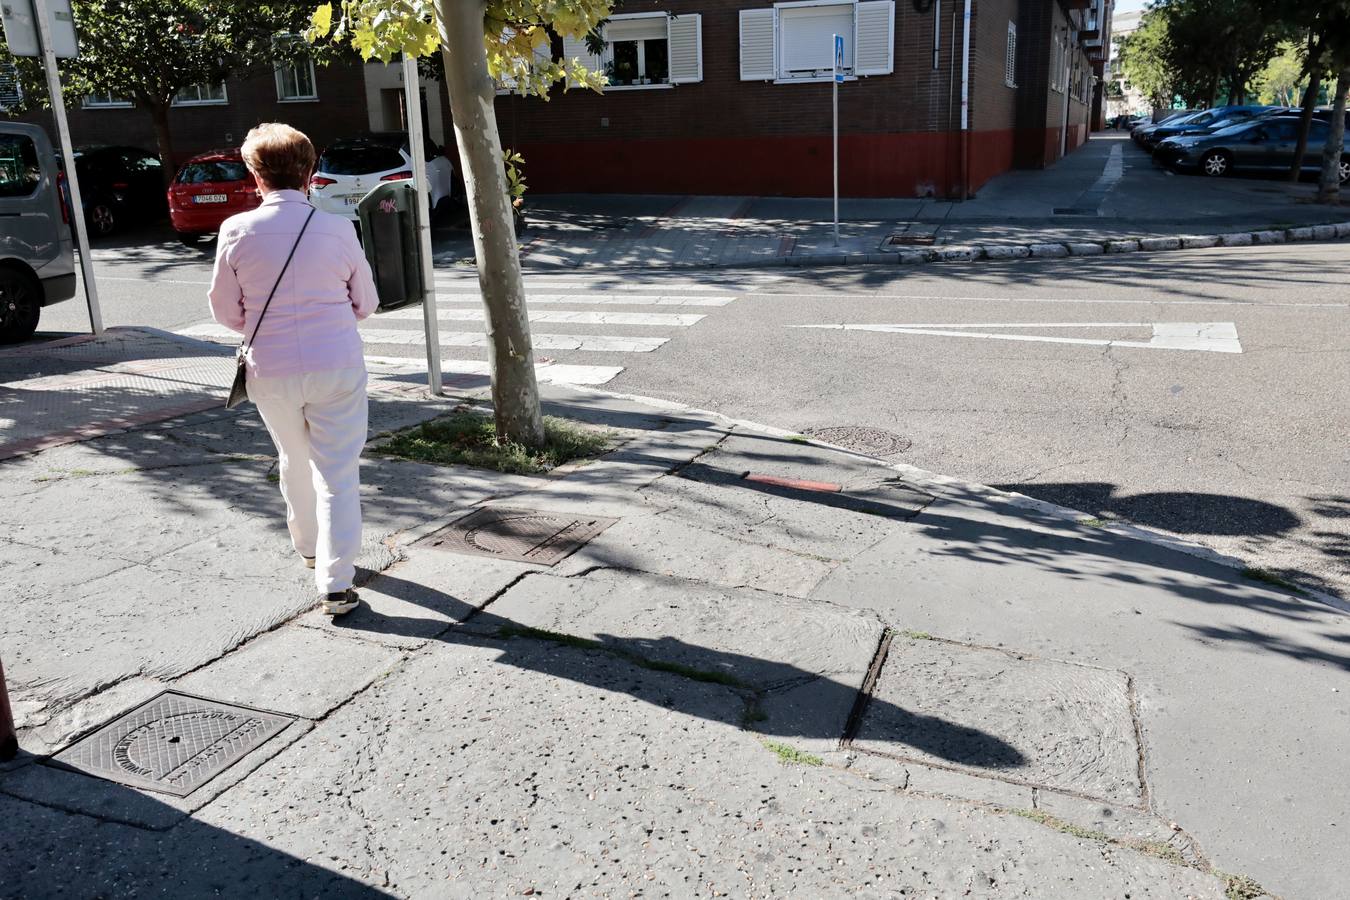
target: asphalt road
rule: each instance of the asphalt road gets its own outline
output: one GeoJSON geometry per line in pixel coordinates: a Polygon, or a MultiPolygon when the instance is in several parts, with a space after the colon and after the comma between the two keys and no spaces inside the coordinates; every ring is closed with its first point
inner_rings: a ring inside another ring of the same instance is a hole
{"type": "MultiPolygon", "coordinates": [[[[802,433],[838,427],[879,429],[894,436],[889,458],[948,475],[1007,488],[1082,510],[1097,519],[1120,518],[1187,537],[1318,590],[1350,599],[1350,244],[1335,243],[999,264],[748,272],[566,274],[530,276],[533,311],[673,314],[680,321],[607,316],[577,324],[535,323],[535,334],[604,335],[602,349],[539,349],[547,359],[596,371],[609,367],[605,389],[671,399],[802,433]],[[635,338],[666,342],[645,351],[624,345],[635,338]],[[620,302],[665,297],[660,306],[620,302]],[[717,301],[682,307],[679,298],[717,301]]],[[[182,330],[208,321],[203,297],[211,266],[207,253],[135,237],[95,250],[106,322],[182,330]]],[[[474,280],[464,269],[438,272],[445,331],[473,332],[474,280]]],[[[76,300],[45,311],[43,332],[80,331],[87,323],[76,300]]],[[[420,345],[370,343],[371,355],[422,357],[420,345]]],[[[367,326],[387,336],[396,328],[416,330],[416,320],[379,317],[367,326]]],[[[480,347],[455,345],[444,354],[463,361],[485,359],[480,347]]]]}

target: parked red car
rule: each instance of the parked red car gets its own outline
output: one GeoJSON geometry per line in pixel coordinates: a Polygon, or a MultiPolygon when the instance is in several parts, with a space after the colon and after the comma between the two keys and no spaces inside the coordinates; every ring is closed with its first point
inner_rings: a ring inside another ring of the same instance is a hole
{"type": "Polygon", "coordinates": [[[256,184],[237,149],[213,151],[195,156],[181,167],[168,191],[169,212],[172,225],[184,244],[194,244],[203,236],[218,232],[221,225],[229,216],[258,207],[260,200],[256,184]]]}

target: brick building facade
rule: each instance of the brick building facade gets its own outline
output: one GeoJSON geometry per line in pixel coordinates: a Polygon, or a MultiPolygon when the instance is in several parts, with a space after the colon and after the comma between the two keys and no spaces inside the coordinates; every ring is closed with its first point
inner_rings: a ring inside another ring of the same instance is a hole
{"type": "MultiPolygon", "coordinates": [[[[589,61],[616,76],[633,75],[634,43],[649,57],[656,34],[657,66],[645,59],[649,84],[610,86],[604,95],[555,87],[549,100],[501,95],[496,104],[503,143],[525,154],[533,191],[680,193],[823,196],[831,192],[831,85],[812,54],[818,45],[827,53],[831,30],[848,32],[847,69],[858,52],[858,72],[839,88],[841,193],[847,196],[962,196],[1012,167],[1042,167],[1087,140],[1094,51],[1081,36],[1105,24],[1112,0],[971,0],[968,70],[969,128],[962,130],[961,91],[965,65],[964,0],[921,0],[774,2],[770,0],[626,0],[615,7],[607,53],[589,61]]],[[[555,41],[555,54],[589,56],[581,43],[555,41]]]]}
{"type": "MultiPolygon", "coordinates": [[[[301,68],[298,79],[293,71],[286,77],[269,67],[242,73],[217,86],[203,86],[176,101],[168,114],[177,162],[207,150],[239,146],[250,127],[264,121],[284,121],[307,133],[319,148],[334,139],[366,131],[368,124],[364,67],[357,61],[336,61],[331,64],[301,68]]],[[[73,145],[130,145],[156,151],[155,127],[148,111],[114,97],[100,97],[80,103],[66,101],[73,145]]],[[[18,118],[41,125],[54,135],[51,113],[44,110],[26,114],[18,118]]]]}
{"type": "MultiPolygon", "coordinates": [[[[581,57],[612,76],[604,94],[555,86],[547,100],[501,92],[495,104],[503,145],[524,154],[531,191],[580,192],[826,196],[831,192],[831,35],[845,32],[847,81],[839,86],[841,194],[859,197],[963,197],[1010,168],[1042,168],[1085,141],[1099,108],[1112,0],[619,0],[606,28],[607,53],[592,58],[582,42],[554,39],[554,56],[581,57]],[[962,80],[969,95],[963,130],[962,80]]],[[[252,124],[283,120],[308,133],[320,149],[338,137],[403,127],[400,67],[350,61],[315,67],[288,80],[270,68],[244,74],[174,105],[169,117],[178,161],[207,149],[237,146],[252,124]]],[[[148,111],[128,106],[81,106],[69,110],[74,144],[127,144],[155,148],[154,130],[148,111]]],[[[424,87],[427,134],[438,143],[452,143],[449,106],[442,86],[430,81],[424,87]]],[[[50,115],[37,113],[24,117],[51,128],[50,115]]]]}

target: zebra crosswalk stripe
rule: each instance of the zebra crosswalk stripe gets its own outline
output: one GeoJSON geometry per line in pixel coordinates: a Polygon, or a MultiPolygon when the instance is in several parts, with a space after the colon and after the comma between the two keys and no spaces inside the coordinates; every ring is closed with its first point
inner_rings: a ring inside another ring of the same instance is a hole
{"type": "MultiPolygon", "coordinates": [[[[706,317],[700,314],[673,314],[553,310],[546,310],[529,313],[530,322],[596,325],[620,325],[689,327],[706,317]]],[[[482,322],[486,318],[482,309],[447,309],[438,311],[437,318],[443,322],[482,322]]],[[[408,308],[381,315],[378,320],[422,320],[423,314],[421,308],[408,308]]]]}
{"type": "MultiPolygon", "coordinates": [[[[650,352],[657,349],[670,339],[663,337],[541,333],[533,332],[532,345],[537,349],[562,350],[576,350],[600,352],[650,352]]],[[[422,346],[425,337],[420,330],[395,330],[362,327],[358,331],[365,344],[422,346]]],[[[439,335],[441,347],[487,347],[487,336],[481,332],[447,332],[439,335]]],[[[238,334],[218,324],[205,324],[180,331],[185,336],[207,339],[225,339],[231,342],[238,341],[238,334]]]]}

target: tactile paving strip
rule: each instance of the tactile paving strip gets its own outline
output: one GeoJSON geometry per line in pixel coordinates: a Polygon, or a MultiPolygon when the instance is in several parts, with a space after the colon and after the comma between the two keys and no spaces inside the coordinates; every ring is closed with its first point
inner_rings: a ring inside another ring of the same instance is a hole
{"type": "Polygon", "coordinates": [[[213,701],[169,690],[118,718],[51,758],[52,764],[133,787],[185,797],[295,722],[294,717],[213,701]]]}
{"type": "Polygon", "coordinates": [[[574,516],[564,513],[502,508],[483,508],[468,515],[420,540],[416,544],[449,551],[551,566],[562,560],[619,520],[611,518],[574,516]]]}

